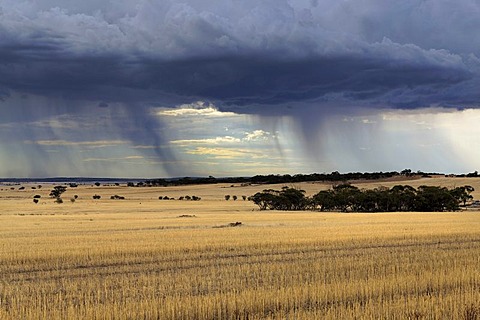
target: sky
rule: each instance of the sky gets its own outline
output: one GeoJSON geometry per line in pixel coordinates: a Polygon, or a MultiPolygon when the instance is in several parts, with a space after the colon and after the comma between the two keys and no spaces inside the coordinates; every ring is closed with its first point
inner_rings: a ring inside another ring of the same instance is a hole
{"type": "Polygon", "coordinates": [[[261,1],[241,0],[107,0],[0,0],[0,177],[118,177],[243,176],[266,174],[403,170],[407,168],[429,172],[458,173],[476,171],[480,166],[480,108],[480,3],[475,0],[265,0],[261,1]]]}

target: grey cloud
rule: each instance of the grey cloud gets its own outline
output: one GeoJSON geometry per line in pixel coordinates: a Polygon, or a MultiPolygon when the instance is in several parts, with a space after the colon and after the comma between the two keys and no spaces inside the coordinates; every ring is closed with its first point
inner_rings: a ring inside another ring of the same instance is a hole
{"type": "MultiPolygon", "coordinates": [[[[210,2],[197,0],[185,3],[138,1],[135,7],[122,2],[116,9],[108,2],[75,4],[75,2],[41,1],[36,3],[3,1],[0,29],[5,36],[0,42],[1,75],[0,85],[15,91],[85,100],[140,101],[151,103],[180,103],[195,99],[211,99],[232,109],[236,105],[280,105],[304,100],[331,101],[331,97],[340,97],[353,101],[398,107],[415,107],[427,102],[441,104],[477,102],[479,95],[466,89],[478,77],[480,65],[475,56],[477,45],[463,46],[448,35],[451,30],[440,25],[440,17],[432,15],[432,9],[445,18],[449,4],[434,4],[411,0],[400,4],[396,2],[358,1],[310,3],[279,1],[228,3],[217,1],[210,2]],[[428,18],[425,23],[444,36],[443,41],[435,45],[429,41],[428,29],[419,22],[420,17],[428,18]],[[443,95],[438,92],[452,89],[465,95],[443,95]],[[18,8],[26,12],[23,17],[18,12],[18,8]],[[404,8],[396,13],[395,8],[404,8]]],[[[469,1],[460,1],[455,8],[469,22],[475,4],[469,1]]],[[[455,29],[465,25],[456,18],[449,18],[455,29]]],[[[476,37],[476,33],[464,27],[463,32],[476,37]]]]}
{"type": "MultiPolygon", "coordinates": [[[[158,151],[165,144],[161,124],[149,111],[150,106],[170,106],[200,100],[208,100],[225,110],[262,115],[287,114],[299,118],[306,136],[318,123],[310,116],[313,111],[318,115],[331,113],[344,106],[369,109],[374,108],[412,108],[434,106],[455,107],[477,107],[480,100],[480,33],[480,4],[473,0],[448,1],[394,0],[327,0],[323,1],[305,0],[226,1],[220,0],[153,1],[149,0],[97,1],[52,0],[26,1],[0,0],[0,115],[7,115],[25,109],[16,97],[25,94],[44,98],[40,104],[50,112],[75,113],[90,107],[111,106],[97,110],[125,113],[123,117],[112,117],[109,129],[139,145],[154,145],[158,151]],[[46,107],[53,102],[59,107],[46,107]]],[[[156,155],[168,163],[175,163],[175,153],[166,147],[156,155]]],[[[30,118],[41,117],[46,112],[35,112],[33,107],[26,112],[30,118]]]]}

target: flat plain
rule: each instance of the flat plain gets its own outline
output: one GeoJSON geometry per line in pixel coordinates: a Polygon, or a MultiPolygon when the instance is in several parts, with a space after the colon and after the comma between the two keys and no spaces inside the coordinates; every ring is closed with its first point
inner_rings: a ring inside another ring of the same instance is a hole
{"type": "MultiPolygon", "coordinates": [[[[265,188],[279,189],[282,185],[209,185],[173,187],[81,186],[67,189],[62,205],[47,197],[53,186],[44,183],[41,189],[31,189],[37,185],[11,186],[0,186],[0,319],[469,319],[480,319],[480,213],[474,210],[442,213],[364,213],[259,211],[253,203],[241,199],[265,188]],[[177,200],[186,195],[202,197],[200,201],[177,200]],[[124,196],[125,200],[111,200],[112,195],[124,196]],[[225,195],[238,196],[237,200],[225,200],[225,195]],[[37,194],[42,196],[36,205],[32,200],[37,194]],[[102,195],[100,200],[92,200],[94,194],[102,195]],[[158,200],[162,195],[176,200],[158,200]],[[78,195],[74,203],[69,200],[78,195]]],[[[392,180],[357,183],[362,188],[407,184],[417,187],[423,184],[453,187],[469,184],[475,187],[474,198],[480,199],[480,179],[442,178],[402,181],[392,180]]],[[[329,187],[328,183],[300,183],[293,186],[305,189],[309,195],[329,187]]]]}

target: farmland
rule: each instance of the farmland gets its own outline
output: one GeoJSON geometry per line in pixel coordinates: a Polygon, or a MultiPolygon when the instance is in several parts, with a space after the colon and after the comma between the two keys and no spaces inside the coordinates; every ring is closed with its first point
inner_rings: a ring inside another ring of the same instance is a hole
{"type": "MultiPolygon", "coordinates": [[[[320,318],[475,319],[480,318],[480,213],[475,211],[439,213],[339,213],[258,211],[256,206],[240,197],[262,190],[264,186],[216,185],[146,188],[128,188],[124,186],[82,186],[67,189],[61,205],[48,198],[51,187],[44,185],[42,189],[3,187],[0,196],[0,319],[283,319],[287,318],[304,319],[320,318]],[[198,195],[201,201],[157,200],[161,196],[174,197],[198,195]],[[31,202],[34,194],[42,195],[38,204],[31,202]],[[238,195],[238,200],[224,200],[227,195],[238,195]],[[109,199],[112,195],[124,196],[125,200],[109,199]],[[92,200],[94,194],[102,195],[100,200],[92,200]],[[67,200],[78,194],[75,203],[67,200]]],[[[458,178],[409,181],[414,186],[425,184],[453,186],[467,184],[458,178]]],[[[310,194],[330,186],[310,183],[298,185],[310,194]]],[[[480,190],[480,180],[472,179],[467,181],[476,191],[480,190]]],[[[360,184],[362,188],[374,187],[381,182],[360,184]]],[[[399,181],[383,181],[382,185],[391,186],[399,181]]]]}

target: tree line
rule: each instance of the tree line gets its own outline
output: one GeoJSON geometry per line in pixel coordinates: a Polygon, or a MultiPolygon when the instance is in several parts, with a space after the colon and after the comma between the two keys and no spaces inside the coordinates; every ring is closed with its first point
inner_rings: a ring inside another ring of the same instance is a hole
{"type": "Polygon", "coordinates": [[[475,189],[470,186],[465,186],[449,189],[445,187],[429,186],[421,186],[416,189],[407,185],[397,185],[391,188],[383,187],[372,189],[361,189],[347,183],[334,186],[328,190],[323,190],[310,197],[306,196],[304,190],[288,187],[284,187],[280,190],[267,189],[250,197],[249,200],[253,202],[262,210],[287,210],[291,211],[300,210],[327,211],[358,212],[405,212],[409,211],[422,212],[431,212],[454,211],[459,210],[461,205],[465,205],[474,198],[470,195],[475,189]]]}

